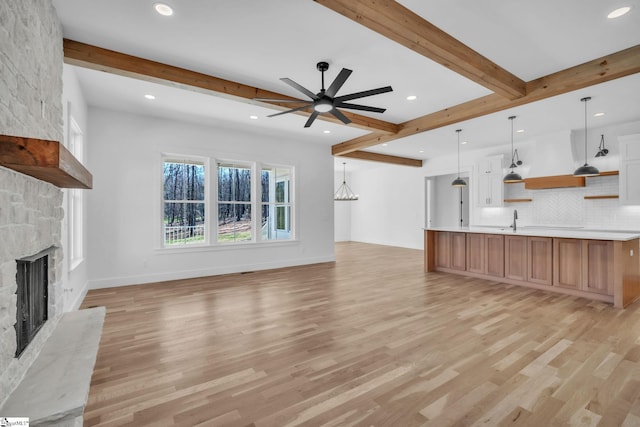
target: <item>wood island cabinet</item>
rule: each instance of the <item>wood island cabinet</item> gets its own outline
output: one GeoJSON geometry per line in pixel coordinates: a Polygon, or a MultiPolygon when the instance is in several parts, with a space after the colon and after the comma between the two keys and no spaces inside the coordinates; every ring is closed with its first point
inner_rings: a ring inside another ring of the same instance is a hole
{"type": "Polygon", "coordinates": [[[608,295],[613,295],[613,241],[571,239],[554,239],[554,285],[567,288],[608,295]]]}
{"type": "Polygon", "coordinates": [[[451,261],[450,265],[452,269],[464,271],[466,270],[466,233],[451,233],[451,261]]]}
{"type": "Polygon", "coordinates": [[[436,234],[435,241],[435,264],[436,268],[450,268],[451,264],[451,232],[440,232],[436,234]]]}
{"type": "Polygon", "coordinates": [[[500,277],[504,277],[504,241],[503,236],[499,235],[471,233],[468,233],[466,240],[467,247],[466,258],[467,271],[473,273],[500,277]]]}
{"type": "Polygon", "coordinates": [[[553,239],[548,237],[527,237],[528,258],[527,281],[543,285],[551,286],[553,282],[553,256],[553,239]]]}
{"type": "Polygon", "coordinates": [[[571,289],[581,289],[582,277],[582,245],[581,240],[577,239],[556,238],[554,241],[554,276],[553,285],[571,289]]]}
{"type": "Polygon", "coordinates": [[[466,237],[467,241],[466,243],[467,247],[467,271],[479,274],[484,274],[486,270],[485,267],[485,242],[483,234],[473,233],[467,233],[466,237]]]}
{"type": "Polygon", "coordinates": [[[582,240],[583,261],[582,266],[582,289],[586,291],[609,295],[613,295],[613,270],[614,266],[613,261],[613,241],[591,240],[582,240]]]}
{"type": "Polygon", "coordinates": [[[527,236],[522,236],[508,235],[504,237],[505,263],[505,278],[522,281],[526,281],[528,274],[528,265],[527,236]]]}
{"type": "Polygon", "coordinates": [[[612,303],[620,309],[640,298],[640,263],[637,256],[640,251],[640,239],[620,240],[604,240],[532,236],[467,232],[425,230],[425,272],[442,271],[553,291],[612,303]]]}
{"type": "Polygon", "coordinates": [[[486,274],[495,277],[504,277],[504,235],[485,234],[484,236],[486,253],[485,251],[485,262],[486,274]]]}

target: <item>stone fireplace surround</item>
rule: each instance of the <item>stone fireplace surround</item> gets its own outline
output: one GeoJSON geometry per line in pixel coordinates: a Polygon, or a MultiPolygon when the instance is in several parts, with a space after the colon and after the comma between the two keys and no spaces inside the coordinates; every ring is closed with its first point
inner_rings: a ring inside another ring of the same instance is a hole
{"type": "Polygon", "coordinates": [[[63,312],[63,287],[61,282],[62,266],[61,232],[63,215],[61,190],[50,184],[0,167],[0,356],[0,406],[20,381],[37,356],[54,329],[63,312]],[[15,358],[16,340],[14,324],[16,320],[17,260],[40,252],[53,246],[55,248],[50,254],[49,261],[48,320],[19,358],[15,358]]]}

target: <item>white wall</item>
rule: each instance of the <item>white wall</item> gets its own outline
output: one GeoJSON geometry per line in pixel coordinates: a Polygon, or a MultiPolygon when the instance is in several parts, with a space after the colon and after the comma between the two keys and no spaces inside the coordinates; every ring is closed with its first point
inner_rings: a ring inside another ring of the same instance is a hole
{"type": "MultiPolygon", "coordinates": [[[[359,201],[334,201],[334,239],[336,242],[345,241],[351,241],[351,205],[359,201]]],[[[334,190],[337,190],[342,183],[346,174],[347,184],[351,186],[351,173],[334,172],[334,190]]]]}
{"type": "Polygon", "coordinates": [[[105,287],[315,263],[334,261],[333,196],[333,161],[327,146],[283,139],[144,116],[139,116],[89,107],[89,129],[88,165],[94,176],[94,189],[87,195],[89,223],[88,231],[89,288],[105,287]],[[185,249],[161,249],[161,156],[163,152],[216,157],[224,159],[257,161],[294,165],[296,174],[297,241],[185,249]]]}
{"type": "MultiPolygon", "coordinates": [[[[62,245],[64,253],[63,268],[63,273],[64,310],[69,311],[78,309],[87,292],[88,282],[88,271],[86,258],[70,272],[69,256],[69,215],[68,210],[69,204],[68,197],[71,190],[63,190],[64,195],[63,206],[65,213],[62,226],[62,245]]],[[[69,117],[72,116],[74,121],[78,124],[83,134],[87,135],[88,112],[86,102],[73,67],[63,64],[63,93],[62,97],[63,117],[63,139],[65,146],[69,148],[69,117]]],[[[82,227],[84,231],[84,247],[86,248],[87,215],[84,215],[82,227]]],[[[86,213],[86,194],[92,190],[79,190],[85,192],[84,203],[84,210],[86,213]]],[[[77,159],[86,165],[86,155],[77,159]]],[[[84,143],[85,153],[89,142],[85,136],[84,143]]]]}
{"type": "Polygon", "coordinates": [[[353,191],[359,195],[359,200],[351,204],[351,240],[370,243],[421,249],[423,245],[422,229],[425,221],[424,186],[424,168],[418,168],[389,165],[383,165],[369,169],[355,171],[351,173],[352,180],[350,184],[353,191]]]}
{"type": "MultiPolygon", "coordinates": [[[[435,227],[441,227],[446,226],[451,227],[460,226],[460,189],[451,187],[451,182],[457,178],[457,173],[429,178],[433,180],[433,188],[434,192],[432,199],[434,202],[433,217],[430,226],[435,227]]],[[[463,226],[469,225],[469,185],[462,188],[463,211],[463,226]]],[[[469,184],[469,177],[463,177],[469,184]]]]}

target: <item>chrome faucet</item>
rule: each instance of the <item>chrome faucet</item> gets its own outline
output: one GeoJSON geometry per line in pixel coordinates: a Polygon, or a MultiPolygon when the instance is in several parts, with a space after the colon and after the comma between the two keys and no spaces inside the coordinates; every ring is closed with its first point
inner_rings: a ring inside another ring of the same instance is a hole
{"type": "Polygon", "coordinates": [[[517,222],[518,216],[517,211],[518,210],[514,209],[513,216],[513,224],[510,226],[512,227],[514,232],[518,231],[517,230],[517,222]]]}

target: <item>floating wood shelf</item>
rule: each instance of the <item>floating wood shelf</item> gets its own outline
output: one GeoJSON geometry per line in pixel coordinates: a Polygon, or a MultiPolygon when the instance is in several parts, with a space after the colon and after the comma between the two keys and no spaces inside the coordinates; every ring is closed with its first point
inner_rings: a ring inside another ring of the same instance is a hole
{"type": "Polygon", "coordinates": [[[521,180],[515,181],[505,182],[505,184],[513,184],[525,182],[525,180],[523,179],[521,180]]]}
{"type": "Polygon", "coordinates": [[[619,198],[619,195],[596,195],[592,196],[584,196],[585,201],[586,200],[601,199],[615,199],[619,198]]]}
{"type": "Polygon", "coordinates": [[[530,198],[523,198],[519,199],[504,199],[504,202],[509,203],[526,202],[530,202],[533,200],[530,198]]]}
{"type": "Polygon", "coordinates": [[[581,187],[585,187],[585,177],[578,177],[571,175],[560,175],[556,176],[551,176],[531,178],[525,178],[525,189],[549,189],[558,188],[581,187]]]}
{"type": "Polygon", "coordinates": [[[0,165],[47,182],[62,188],[75,188],[92,189],[92,175],[66,148],[56,141],[12,136],[0,135],[0,165]]]}
{"type": "Polygon", "coordinates": [[[599,172],[601,173],[597,176],[593,177],[594,178],[605,176],[612,176],[619,175],[619,171],[615,170],[617,171],[609,171],[599,172]]]}

